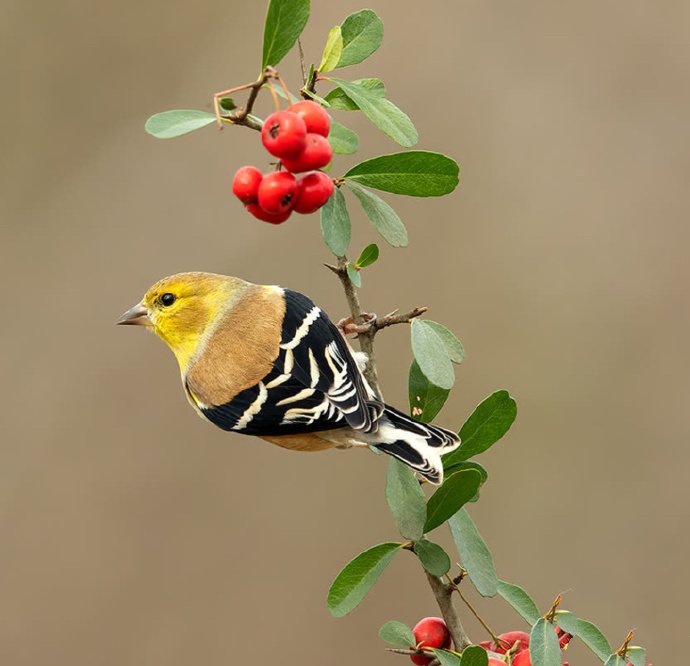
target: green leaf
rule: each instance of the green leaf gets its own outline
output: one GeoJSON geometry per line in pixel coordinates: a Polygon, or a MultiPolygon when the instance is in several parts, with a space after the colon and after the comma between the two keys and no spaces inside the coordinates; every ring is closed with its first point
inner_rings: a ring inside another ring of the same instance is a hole
{"type": "Polygon", "coordinates": [[[329,589],[327,602],[330,612],[336,617],[341,617],[352,611],[364,598],[385,568],[402,546],[398,543],[382,543],[367,550],[350,561],[338,575],[329,589]]]}
{"type": "Polygon", "coordinates": [[[443,342],[451,362],[458,364],[461,363],[464,358],[465,354],[463,346],[457,337],[446,327],[434,321],[428,319],[424,321],[435,330],[443,342]]]}
{"type": "Polygon", "coordinates": [[[642,647],[638,646],[630,646],[626,653],[626,657],[629,662],[634,666],[646,666],[646,649],[642,647]]]}
{"type": "Polygon", "coordinates": [[[304,93],[310,98],[328,109],[330,105],[326,100],[315,93],[305,88],[304,89],[304,93]]]}
{"type": "Polygon", "coordinates": [[[488,666],[488,655],[486,650],[480,646],[476,645],[472,646],[469,646],[462,651],[462,666],[488,666]]]}
{"type": "Polygon", "coordinates": [[[371,265],[377,261],[379,257],[379,250],[378,246],[374,242],[364,248],[360,254],[359,258],[357,259],[356,264],[361,268],[367,267],[371,265]]]}
{"type": "Polygon", "coordinates": [[[474,523],[464,507],[449,520],[450,528],[463,564],[473,584],[481,595],[487,597],[495,596],[498,589],[498,581],[492,555],[474,523]]]}
{"type": "Polygon", "coordinates": [[[235,103],[233,99],[229,97],[225,97],[220,99],[219,104],[222,109],[226,111],[231,111],[237,108],[235,103]]]}
{"type": "Polygon", "coordinates": [[[357,134],[352,130],[335,121],[331,121],[330,130],[328,140],[335,154],[351,154],[356,152],[359,146],[359,139],[357,134]]]}
{"type": "Polygon", "coordinates": [[[561,661],[560,648],[557,635],[554,626],[542,617],[540,617],[532,628],[530,635],[530,642],[529,649],[531,661],[533,666],[561,666],[561,661]]]}
{"type": "Polygon", "coordinates": [[[477,492],[468,502],[474,502],[478,501],[481,487],[486,481],[488,477],[488,472],[480,464],[473,461],[463,461],[450,466],[448,468],[444,468],[444,474],[448,476],[454,473],[462,470],[471,469],[476,470],[480,475],[481,479],[479,488],[477,492]]]}
{"type": "Polygon", "coordinates": [[[409,648],[416,645],[416,641],[412,629],[402,622],[393,620],[385,623],[379,630],[379,637],[387,643],[403,648],[409,648]]]}
{"type": "Polygon", "coordinates": [[[424,534],[429,532],[441,525],[459,511],[461,507],[475,495],[481,482],[481,475],[477,470],[467,469],[451,474],[429,499],[427,505],[427,519],[424,528],[424,534]]]}
{"type": "Polygon", "coordinates": [[[269,0],[264,28],[263,47],[262,70],[269,66],[276,66],[293,47],[303,30],[309,17],[310,9],[310,0],[269,0]]]}
{"type": "Polygon", "coordinates": [[[381,20],[372,10],[364,9],[348,16],[342,24],[341,28],[343,44],[342,52],[337,67],[343,67],[359,63],[366,59],[380,46],[383,36],[383,24],[381,20]]]}
{"type": "Polygon", "coordinates": [[[439,662],[440,666],[460,666],[461,662],[461,658],[455,654],[449,651],[441,649],[433,648],[432,650],[439,662]]]}
{"type": "Polygon", "coordinates": [[[486,450],[503,437],[509,429],[516,418],[517,408],[515,400],[504,390],[499,390],[488,397],[477,406],[472,414],[462,427],[459,434],[462,442],[460,447],[444,458],[446,464],[465,460],[486,450]]]}
{"type": "Polygon", "coordinates": [[[450,570],[451,564],[450,558],[442,547],[424,538],[422,538],[414,543],[414,551],[426,571],[435,576],[440,577],[444,575],[450,570]]]}
{"type": "Polygon", "coordinates": [[[524,589],[517,585],[501,580],[498,584],[498,593],[505,600],[532,626],[537,621],[540,615],[538,608],[535,603],[529,595],[524,589]]]}
{"type": "Polygon", "coordinates": [[[348,180],[346,184],[359,200],[365,213],[372,224],[388,243],[394,247],[405,247],[408,242],[407,230],[395,211],[382,199],[357,183],[348,180]]]}
{"type": "Polygon", "coordinates": [[[318,72],[326,72],[330,71],[336,67],[343,51],[343,40],[340,26],[336,25],[329,33],[326,45],[323,52],[321,62],[318,68],[318,72]]]}
{"type": "MultiPolygon", "coordinates": [[[[359,110],[359,106],[348,97],[341,88],[336,87],[327,94],[325,98],[330,104],[332,109],[343,110],[359,110]]],[[[383,98],[386,94],[385,84],[379,78],[366,78],[353,81],[352,83],[359,85],[369,90],[372,94],[383,98]]]]}
{"type": "Polygon", "coordinates": [[[351,238],[351,224],[344,196],[339,188],[335,188],[333,195],[329,198],[325,205],[321,208],[320,219],[322,234],[325,241],[330,250],[338,257],[345,255],[351,238]]]}
{"type": "Polygon", "coordinates": [[[557,623],[560,628],[578,638],[603,662],[608,658],[612,651],[611,645],[598,627],[589,621],[580,619],[570,612],[560,612],[557,616],[557,623]]]}
{"type": "Polygon", "coordinates": [[[605,661],[605,666],[626,666],[626,661],[616,654],[612,654],[607,657],[605,661]]]}
{"type": "Polygon", "coordinates": [[[459,181],[459,167],[454,160],[440,153],[417,150],[384,155],[367,160],[356,165],[347,172],[344,177],[353,179],[366,186],[393,193],[421,197],[440,196],[453,192],[459,181]]]}
{"type": "Polygon", "coordinates": [[[443,389],[432,384],[423,373],[418,365],[417,361],[413,360],[409,372],[408,386],[410,409],[411,414],[416,420],[424,422],[432,422],[445,403],[450,392],[448,389],[443,389]]]}
{"type": "Polygon", "coordinates": [[[423,373],[431,383],[443,389],[451,389],[454,383],[454,371],[444,343],[434,328],[428,324],[425,320],[413,319],[411,327],[411,341],[414,357],[423,373]]]}
{"type": "Polygon", "coordinates": [[[145,128],[146,132],[159,139],[167,139],[177,137],[201,128],[213,123],[216,119],[215,115],[204,111],[192,110],[171,110],[152,115],[145,123],[145,128]]]}
{"type": "Polygon", "coordinates": [[[355,287],[360,288],[362,283],[360,273],[351,262],[347,262],[346,268],[347,274],[351,282],[355,287]]]}
{"type": "Polygon", "coordinates": [[[342,89],[345,93],[378,128],[399,144],[405,147],[412,147],[418,142],[418,133],[409,117],[389,100],[373,93],[362,85],[336,78],[330,79],[342,89]]]}
{"type": "Polygon", "coordinates": [[[386,489],[386,499],[399,531],[404,538],[415,541],[422,537],[427,514],[426,504],[424,494],[419,483],[416,478],[414,472],[407,466],[395,459],[391,458],[388,467],[386,489]]]}

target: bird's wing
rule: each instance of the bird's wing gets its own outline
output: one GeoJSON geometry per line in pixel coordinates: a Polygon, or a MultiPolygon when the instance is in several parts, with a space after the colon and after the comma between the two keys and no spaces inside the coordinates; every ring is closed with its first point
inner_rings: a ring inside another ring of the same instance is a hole
{"type": "Polygon", "coordinates": [[[377,427],[377,421],[383,410],[383,405],[370,394],[360,371],[345,340],[326,314],[308,298],[300,293],[284,290],[285,312],[282,323],[280,348],[272,370],[257,385],[243,391],[226,404],[212,407],[202,406],[201,411],[210,420],[222,428],[257,435],[274,435],[324,430],[346,425],[361,432],[374,432],[377,427]]]}

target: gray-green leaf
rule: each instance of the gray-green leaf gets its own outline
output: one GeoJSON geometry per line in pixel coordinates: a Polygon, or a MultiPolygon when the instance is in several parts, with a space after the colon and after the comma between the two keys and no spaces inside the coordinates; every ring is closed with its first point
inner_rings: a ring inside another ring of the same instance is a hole
{"type": "Polygon", "coordinates": [[[429,381],[419,367],[417,361],[413,360],[410,367],[408,383],[410,410],[412,415],[416,420],[424,422],[432,422],[445,403],[450,391],[436,386],[429,381]]]}
{"type": "Polygon", "coordinates": [[[525,590],[517,585],[501,580],[498,584],[498,592],[531,626],[537,621],[540,615],[536,604],[525,590]]]}
{"type": "Polygon", "coordinates": [[[492,555],[473,521],[464,507],[449,520],[450,528],[461,558],[463,566],[467,571],[471,581],[482,596],[491,597],[498,592],[498,581],[492,555]]]}
{"type": "Polygon", "coordinates": [[[327,245],[334,254],[339,257],[345,255],[351,238],[351,224],[344,196],[339,188],[335,188],[334,193],[320,210],[320,223],[323,237],[327,245]]]}
{"type": "MultiPolygon", "coordinates": [[[[332,109],[350,111],[359,110],[359,106],[349,98],[341,88],[336,87],[325,96],[325,100],[328,101],[332,109]]],[[[386,94],[386,90],[384,82],[377,78],[366,78],[353,81],[352,83],[359,85],[369,90],[372,94],[383,98],[386,94]]]]}
{"type": "Polygon", "coordinates": [[[423,533],[428,533],[442,524],[458,512],[460,508],[476,494],[481,482],[481,474],[476,469],[465,469],[450,475],[429,499],[427,505],[427,518],[423,533]]]}
{"type": "Polygon", "coordinates": [[[646,652],[645,648],[638,646],[632,646],[627,649],[626,656],[627,660],[634,666],[646,666],[646,652]]]}
{"type": "Polygon", "coordinates": [[[145,123],[145,128],[146,132],[159,139],[166,139],[173,138],[188,133],[206,126],[214,122],[216,119],[215,115],[204,111],[194,110],[171,110],[152,115],[145,123]]]}
{"type": "Polygon", "coordinates": [[[390,509],[392,513],[399,531],[404,538],[415,541],[422,537],[427,514],[426,502],[423,491],[412,470],[407,466],[392,457],[388,465],[386,489],[386,498],[390,509]]]}
{"type": "MultiPolygon", "coordinates": [[[[449,475],[462,470],[471,469],[475,470],[481,475],[480,488],[486,482],[488,475],[486,469],[479,464],[473,461],[463,461],[445,468],[444,469],[444,474],[449,475]]],[[[479,489],[477,492],[468,502],[476,502],[479,498],[479,489]]]]}
{"type": "Polygon", "coordinates": [[[426,571],[435,576],[440,577],[446,574],[450,569],[451,565],[450,558],[442,547],[424,538],[417,541],[414,545],[414,551],[426,571]]]}
{"type": "Polygon", "coordinates": [[[264,28],[263,47],[262,69],[268,66],[276,66],[293,47],[308,21],[310,9],[310,0],[269,0],[264,28]]]}
{"type": "Polygon", "coordinates": [[[480,646],[475,645],[473,646],[468,646],[462,653],[462,657],[461,666],[488,666],[488,655],[486,650],[480,646]]]}
{"type": "Polygon", "coordinates": [[[559,627],[566,632],[578,637],[604,663],[612,651],[611,645],[598,627],[589,621],[580,619],[570,612],[559,612],[556,621],[559,627]]]}
{"type": "Polygon", "coordinates": [[[477,406],[472,414],[460,430],[461,446],[444,458],[444,463],[448,465],[461,460],[465,460],[486,450],[503,437],[509,429],[516,418],[517,408],[515,400],[504,390],[500,390],[489,396],[477,406]]]}
{"type": "Polygon", "coordinates": [[[335,154],[353,154],[358,150],[359,144],[359,140],[358,136],[354,131],[335,121],[331,121],[330,130],[328,140],[335,154]]]}
{"type": "Polygon", "coordinates": [[[371,55],[380,46],[383,36],[383,24],[381,20],[372,10],[364,9],[348,16],[342,24],[341,29],[343,44],[342,52],[337,67],[343,67],[361,62],[371,55]]]}
{"type": "Polygon", "coordinates": [[[433,652],[439,662],[440,666],[460,666],[461,662],[461,658],[451,652],[442,649],[434,648],[433,652]]]}
{"type": "Polygon", "coordinates": [[[413,319],[411,327],[411,343],[414,357],[423,373],[432,384],[444,389],[451,389],[455,380],[453,367],[444,342],[433,327],[423,320],[413,319]]]}
{"type": "Polygon", "coordinates": [[[357,288],[361,288],[362,283],[361,274],[351,262],[347,262],[346,268],[347,274],[352,284],[357,288]]]}
{"type": "Polygon", "coordinates": [[[322,55],[322,59],[318,69],[319,72],[328,72],[335,68],[341,56],[343,48],[343,42],[340,25],[335,25],[328,34],[327,42],[322,55]]]}
{"type": "Polygon", "coordinates": [[[371,265],[377,261],[379,257],[379,249],[375,242],[366,246],[362,251],[356,262],[357,265],[361,268],[367,267],[371,265]]]}
{"type": "Polygon", "coordinates": [[[463,346],[459,339],[446,327],[434,321],[426,319],[425,322],[435,330],[443,342],[451,362],[458,364],[461,363],[464,358],[465,354],[463,346]]]}
{"type": "Polygon", "coordinates": [[[393,620],[385,623],[379,630],[379,637],[387,643],[403,648],[409,648],[416,645],[416,641],[412,629],[404,623],[393,620]]]}
{"type": "Polygon", "coordinates": [[[412,147],[418,142],[418,133],[409,117],[389,100],[373,93],[362,85],[336,78],[330,79],[342,89],[345,93],[378,128],[399,144],[405,147],[412,147]]]}
{"type": "Polygon", "coordinates": [[[561,666],[561,661],[560,648],[557,635],[554,626],[549,622],[543,618],[539,618],[532,628],[530,635],[530,644],[529,648],[531,661],[533,666],[561,666]]]}
{"type": "Polygon", "coordinates": [[[354,193],[371,223],[387,242],[394,247],[405,247],[408,242],[407,232],[397,213],[382,199],[356,182],[346,181],[348,188],[354,193]]]}
{"type": "Polygon", "coordinates": [[[385,155],[370,159],[356,165],[347,172],[344,177],[356,180],[366,186],[393,193],[421,197],[440,196],[453,192],[459,181],[459,167],[454,160],[440,153],[417,150],[385,155]]]}
{"type": "Polygon", "coordinates": [[[395,543],[384,543],[373,547],[362,553],[349,562],[338,575],[329,589],[327,601],[330,612],[336,617],[341,617],[349,613],[363,600],[382,572],[401,548],[401,544],[395,543]]]}
{"type": "Polygon", "coordinates": [[[616,654],[611,654],[605,661],[605,666],[626,666],[626,661],[616,654]]]}

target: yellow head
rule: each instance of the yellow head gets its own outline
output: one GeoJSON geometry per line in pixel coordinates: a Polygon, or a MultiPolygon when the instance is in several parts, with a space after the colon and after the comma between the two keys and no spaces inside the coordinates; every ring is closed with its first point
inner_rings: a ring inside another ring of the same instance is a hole
{"type": "Polygon", "coordinates": [[[146,293],[142,300],[122,315],[117,324],[142,325],[154,331],[173,351],[183,372],[194,357],[203,341],[213,329],[220,316],[228,310],[249,284],[237,278],[215,274],[198,272],[177,274],[164,278],[153,285],[146,293]]]}

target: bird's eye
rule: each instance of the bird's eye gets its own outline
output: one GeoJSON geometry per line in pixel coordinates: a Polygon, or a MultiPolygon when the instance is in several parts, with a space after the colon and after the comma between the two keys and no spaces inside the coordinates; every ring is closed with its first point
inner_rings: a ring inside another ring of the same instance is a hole
{"type": "Polygon", "coordinates": [[[161,301],[162,305],[167,307],[172,305],[175,301],[177,297],[173,294],[168,292],[169,293],[164,293],[161,297],[161,301]]]}

